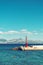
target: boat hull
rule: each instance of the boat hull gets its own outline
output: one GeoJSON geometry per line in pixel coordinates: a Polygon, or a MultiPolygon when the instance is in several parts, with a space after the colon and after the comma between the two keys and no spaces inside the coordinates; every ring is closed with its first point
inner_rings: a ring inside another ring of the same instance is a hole
{"type": "Polygon", "coordinates": [[[25,51],[30,50],[43,50],[43,46],[39,45],[41,46],[37,45],[39,46],[26,46],[28,47],[22,46],[11,49],[14,50],[21,50],[25,51]]]}
{"type": "Polygon", "coordinates": [[[22,49],[20,50],[43,50],[43,46],[35,46],[29,47],[31,46],[25,47],[26,46],[22,47],[24,46],[19,47],[22,49]]]}

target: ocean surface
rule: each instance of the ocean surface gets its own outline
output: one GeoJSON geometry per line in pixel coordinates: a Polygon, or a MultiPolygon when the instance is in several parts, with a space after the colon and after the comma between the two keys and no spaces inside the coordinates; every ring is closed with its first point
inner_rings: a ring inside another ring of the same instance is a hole
{"type": "MultiPolygon", "coordinates": [[[[10,50],[13,48],[18,46],[22,46],[23,45],[24,47],[24,44],[0,44],[0,65],[43,65],[43,51],[41,50],[40,52],[39,50],[35,51],[23,51],[17,50],[19,51],[10,50]]],[[[29,44],[30,46],[35,44],[29,44]]],[[[42,43],[42,45],[43,45],[43,44],[42,43]]]]}

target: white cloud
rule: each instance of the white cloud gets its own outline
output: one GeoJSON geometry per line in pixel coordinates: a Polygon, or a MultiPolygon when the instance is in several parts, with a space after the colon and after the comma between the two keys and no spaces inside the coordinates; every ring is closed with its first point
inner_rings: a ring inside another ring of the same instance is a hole
{"type": "Polygon", "coordinates": [[[1,32],[0,30],[0,34],[3,34],[2,30],[1,32]]]}
{"type": "Polygon", "coordinates": [[[26,32],[27,30],[26,29],[22,29],[21,32],[26,32]]]}
{"type": "Polygon", "coordinates": [[[28,34],[34,34],[32,32],[28,32],[28,34]]]}
{"type": "Polygon", "coordinates": [[[37,31],[33,31],[33,34],[38,35],[39,33],[37,31]]]}
{"type": "Polygon", "coordinates": [[[6,32],[0,31],[0,34],[27,34],[30,35],[28,34],[33,35],[38,35],[38,33],[36,32],[31,32],[25,29],[20,30],[22,31],[11,30],[6,32]]]}
{"type": "Polygon", "coordinates": [[[19,34],[19,32],[17,31],[8,31],[6,32],[0,31],[0,34],[19,34]]]}
{"type": "Polygon", "coordinates": [[[28,34],[32,34],[32,32],[25,30],[27,29],[23,29],[22,28],[21,33],[28,34]]]}
{"type": "Polygon", "coordinates": [[[38,35],[37,31],[36,33],[33,34],[38,35]]]}
{"type": "Polygon", "coordinates": [[[20,32],[16,31],[11,30],[13,31],[3,32],[6,34],[18,34],[20,32]]]}

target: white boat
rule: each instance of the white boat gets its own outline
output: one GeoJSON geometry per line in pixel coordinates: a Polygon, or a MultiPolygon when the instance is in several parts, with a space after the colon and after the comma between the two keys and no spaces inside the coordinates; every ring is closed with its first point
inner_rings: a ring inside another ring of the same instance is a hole
{"type": "Polygon", "coordinates": [[[28,47],[22,46],[19,48],[22,50],[43,50],[43,46],[42,45],[36,46],[35,45],[31,47],[29,45],[28,47]]]}
{"type": "Polygon", "coordinates": [[[17,47],[12,49],[15,50],[24,50],[22,51],[27,50],[43,50],[43,45],[37,45],[29,46],[27,40],[27,35],[26,37],[26,42],[25,46],[23,46],[17,47]]]}

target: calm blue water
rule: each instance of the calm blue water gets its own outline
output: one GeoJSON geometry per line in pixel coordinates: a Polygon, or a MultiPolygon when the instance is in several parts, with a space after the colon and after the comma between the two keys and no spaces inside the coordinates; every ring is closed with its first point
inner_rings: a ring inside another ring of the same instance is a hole
{"type": "MultiPolygon", "coordinates": [[[[43,65],[43,51],[17,51],[11,50],[11,48],[15,48],[13,47],[24,45],[22,44],[0,44],[0,65],[43,65]]],[[[32,44],[31,43],[31,45],[32,45],[32,44]]]]}

